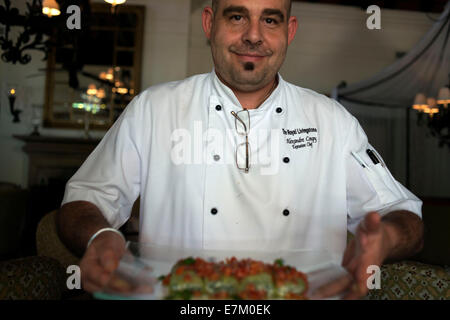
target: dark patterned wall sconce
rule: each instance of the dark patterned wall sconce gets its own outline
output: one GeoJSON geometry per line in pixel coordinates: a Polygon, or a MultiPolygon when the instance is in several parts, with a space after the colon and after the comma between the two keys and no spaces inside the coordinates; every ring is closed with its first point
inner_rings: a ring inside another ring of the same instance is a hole
{"type": "Polygon", "coordinates": [[[20,122],[20,120],[19,116],[22,111],[23,110],[17,110],[15,109],[15,105],[16,95],[17,93],[15,88],[11,88],[8,92],[8,96],[10,108],[10,111],[13,116],[13,122],[16,123],[20,122]]]}
{"type": "Polygon", "coordinates": [[[48,27],[48,17],[42,14],[42,4],[41,0],[34,0],[30,3],[26,2],[27,10],[24,15],[20,14],[18,9],[11,6],[11,0],[3,0],[4,5],[0,4],[0,24],[5,25],[5,33],[0,36],[0,46],[2,53],[1,58],[4,62],[16,64],[18,62],[25,65],[31,61],[31,57],[27,52],[31,50],[36,50],[44,52],[46,59],[49,43],[46,39],[46,36],[50,35],[50,29],[48,27]],[[21,28],[20,34],[15,41],[11,37],[11,27],[17,27],[21,28]]]}

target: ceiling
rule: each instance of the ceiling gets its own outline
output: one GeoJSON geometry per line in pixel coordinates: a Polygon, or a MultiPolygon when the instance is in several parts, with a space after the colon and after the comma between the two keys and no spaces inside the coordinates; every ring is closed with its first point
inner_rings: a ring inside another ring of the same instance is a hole
{"type": "Polygon", "coordinates": [[[346,5],[360,7],[365,9],[371,5],[378,5],[380,8],[416,11],[436,13],[441,13],[443,10],[448,0],[292,0],[295,2],[301,2],[318,3],[340,5],[346,5]]]}

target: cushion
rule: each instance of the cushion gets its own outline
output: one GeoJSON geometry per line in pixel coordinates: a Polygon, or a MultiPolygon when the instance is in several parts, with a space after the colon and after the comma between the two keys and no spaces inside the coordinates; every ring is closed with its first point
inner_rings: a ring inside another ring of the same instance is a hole
{"type": "Polygon", "coordinates": [[[52,258],[56,260],[65,268],[71,265],[78,265],[80,259],[71,252],[62,242],[59,237],[57,233],[56,218],[57,211],[55,210],[48,214],[43,217],[39,223],[36,233],[36,242],[37,254],[40,256],[44,256],[52,258]]]}
{"type": "Polygon", "coordinates": [[[52,300],[61,299],[64,290],[66,285],[66,275],[65,270],[56,260],[46,257],[33,256],[9,261],[0,262],[0,300],[52,300]]]}
{"type": "Polygon", "coordinates": [[[445,267],[433,266],[412,261],[404,261],[381,266],[381,289],[377,289],[369,290],[369,293],[365,299],[372,300],[450,300],[450,266],[445,267]]]}

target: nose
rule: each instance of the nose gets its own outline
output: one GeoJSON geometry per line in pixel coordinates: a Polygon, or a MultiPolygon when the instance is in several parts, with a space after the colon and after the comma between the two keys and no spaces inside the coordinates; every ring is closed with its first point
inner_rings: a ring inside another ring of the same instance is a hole
{"type": "Polygon", "coordinates": [[[252,46],[258,46],[262,44],[263,40],[263,38],[260,27],[261,27],[258,21],[251,21],[248,25],[248,26],[243,35],[243,36],[242,40],[246,43],[252,46]]]}

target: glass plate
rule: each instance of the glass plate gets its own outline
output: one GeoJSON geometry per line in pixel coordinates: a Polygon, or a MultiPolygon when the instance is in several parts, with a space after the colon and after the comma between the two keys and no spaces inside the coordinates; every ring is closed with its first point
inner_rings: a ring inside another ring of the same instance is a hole
{"type": "MultiPolygon", "coordinates": [[[[223,260],[234,256],[238,259],[250,258],[272,264],[277,259],[282,258],[285,265],[289,265],[306,274],[308,278],[308,289],[307,296],[319,287],[348,273],[345,269],[336,263],[326,251],[293,250],[277,251],[236,251],[189,249],[178,248],[131,242],[127,242],[127,249],[110,281],[101,291],[94,293],[94,297],[98,299],[131,300],[161,300],[167,295],[167,291],[162,285],[158,278],[169,273],[172,267],[178,260],[189,257],[199,257],[211,262],[223,260]]],[[[339,295],[329,299],[340,299],[339,295]]]]}

